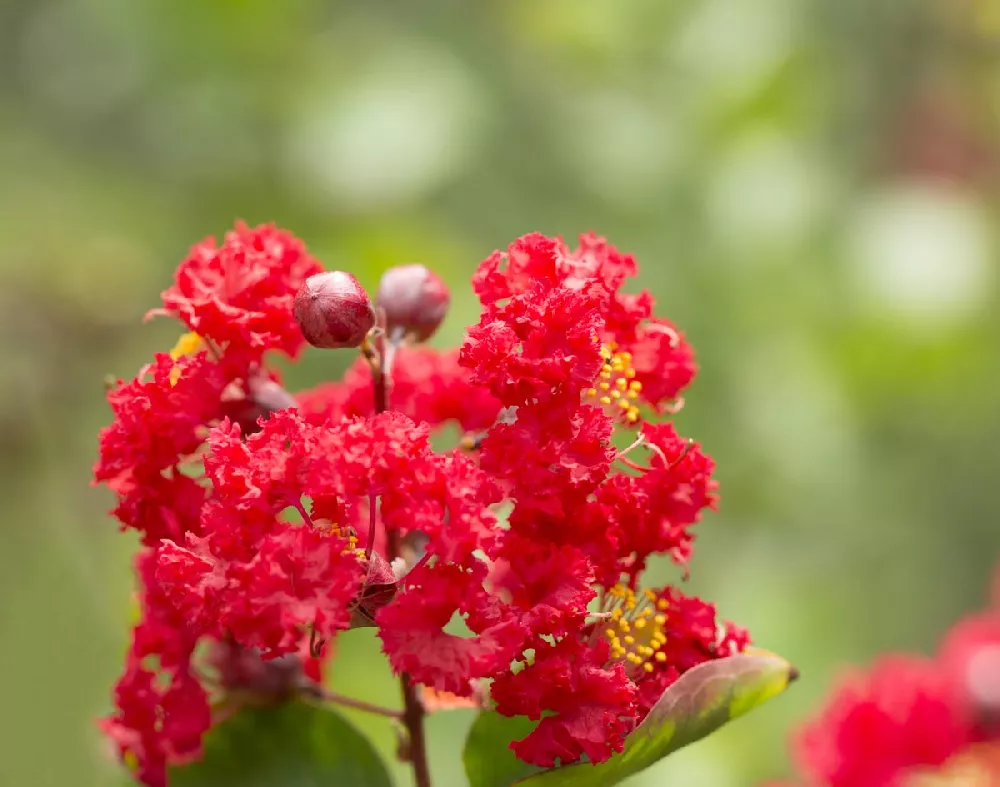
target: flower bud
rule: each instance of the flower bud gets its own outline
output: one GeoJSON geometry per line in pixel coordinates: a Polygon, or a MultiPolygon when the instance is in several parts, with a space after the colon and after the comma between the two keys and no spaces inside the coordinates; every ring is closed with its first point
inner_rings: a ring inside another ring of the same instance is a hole
{"type": "Polygon", "coordinates": [[[297,401],[281,385],[265,376],[259,374],[249,378],[247,382],[247,395],[238,390],[239,398],[228,399],[224,394],[222,413],[239,425],[243,436],[246,437],[261,431],[257,419],[269,417],[271,413],[282,410],[297,408],[297,401]]]}
{"type": "Polygon", "coordinates": [[[296,653],[265,661],[255,650],[247,649],[231,641],[219,641],[212,644],[208,657],[212,666],[216,669],[220,686],[228,692],[248,695],[262,703],[274,703],[284,701],[310,684],[305,676],[301,659],[296,653]]]}
{"type": "Polygon", "coordinates": [[[401,330],[418,341],[425,341],[435,332],[447,313],[450,302],[450,293],[444,281],[422,264],[408,264],[390,268],[382,277],[376,298],[378,305],[385,313],[388,333],[392,334],[395,328],[401,330]]]}
{"type": "Polygon", "coordinates": [[[410,734],[406,728],[397,722],[394,726],[396,738],[396,757],[398,762],[403,763],[410,763],[413,761],[412,756],[412,747],[410,734]]]}
{"type": "Polygon", "coordinates": [[[297,402],[293,396],[277,382],[261,375],[250,377],[248,384],[251,400],[266,414],[273,412],[297,407],[297,402]]]}
{"type": "Polygon", "coordinates": [[[296,294],[293,310],[296,319],[307,341],[315,347],[333,349],[359,346],[375,323],[375,313],[368,295],[353,275],[339,271],[330,271],[310,276],[296,294]]]}
{"type": "Polygon", "coordinates": [[[965,669],[965,689],[970,700],[980,726],[991,731],[1000,732],[1000,644],[993,642],[985,642],[977,647],[969,656],[965,669]]]}

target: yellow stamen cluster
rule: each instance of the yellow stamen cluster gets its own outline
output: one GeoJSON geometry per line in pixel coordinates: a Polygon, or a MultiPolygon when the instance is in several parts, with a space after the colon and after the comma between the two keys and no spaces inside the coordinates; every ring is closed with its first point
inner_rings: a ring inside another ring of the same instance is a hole
{"type": "MultiPolygon", "coordinates": [[[[335,524],[331,524],[325,529],[331,534],[346,539],[348,545],[342,550],[341,554],[345,556],[351,554],[363,560],[366,558],[366,554],[365,549],[359,547],[359,540],[355,530],[351,527],[343,528],[335,524]]],[[[315,523],[321,526],[324,520],[319,520],[315,523]]]]}
{"type": "Polygon", "coordinates": [[[342,552],[343,555],[354,554],[357,558],[365,559],[365,549],[359,547],[359,540],[353,528],[348,528],[346,533],[338,527],[333,530],[338,533],[341,537],[345,537],[348,543],[347,547],[342,552]]]}
{"type": "Polygon", "coordinates": [[[656,662],[662,663],[666,661],[666,653],[661,650],[666,641],[665,626],[667,618],[665,612],[668,606],[667,600],[659,598],[652,590],[645,590],[639,597],[628,587],[620,584],[606,590],[605,607],[610,614],[603,633],[610,643],[612,660],[625,662],[628,670],[650,673],[654,671],[656,662]]]}
{"type": "Polygon", "coordinates": [[[601,346],[601,354],[604,361],[595,386],[585,390],[585,396],[596,401],[603,406],[616,408],[622,412],[629,423],[636,423],[640,417],[639,410],[635,403],[642,388],[641,383],[635,379],[636,373],[631,364],[632,360],[631,352],[617,352],[617,346],[613,343],[609,346],[601,346]]]}
{"type": "Polygon", "coordinates": [[[129,748],[122,753],[122,762],[129,771],[134,774],[138,773],[140,765],[139,759],[136,753],[129,748]]]}
{"type": "MultiPolygon", "coordinates": [[[[193,354],[202,348],[203,344],[201,337],[196,332],[189,332],[180,336],[175,346],[171,350],[169,354],[171,359],[175,361],[181,357],[193,354]]],[[[179,366],[174,366],[170,374],[170,382],[172,386],[176,384],[180,377],[181,372],[179,366]]]]}

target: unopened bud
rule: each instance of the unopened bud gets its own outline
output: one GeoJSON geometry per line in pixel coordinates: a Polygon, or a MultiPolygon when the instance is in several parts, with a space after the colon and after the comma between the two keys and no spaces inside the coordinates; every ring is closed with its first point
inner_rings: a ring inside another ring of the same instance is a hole
{"type": "Polygon", "coordinates": [[[246,394],[240,389],[234,390],[234,399],[227,399],[224,395],[222,413],[240,426],[241,434],[246,437],[260,431],[259,419],[269,417],[271,413],[282,410],[297,408],[297,401],[279,383],[261,375],[255,375],[248,380],[246,394]]]}
{"type": "Polygon", "coordinates": [[[330,271],[310,276],[298,291],[293,306],[294,315],[307,341],[316,347],[334,349],[359,346],[375,323],[375,313],[369,297],[356,278],[347,272],[330,271]]]}
{"type": "Polygon", "coordinates": [[[396,754],[397,760],[401,763],[408,763],[412,762],[412,747],[410,734],[406,728],[397,723],[394,728],[396,739],[396,754]]]}
{"type": "Polygon", "coordinates": [[[297,403],[294,397],[278,383],[273,380],[260,376],[250,378],[248,386],[252,400],[257,406],[267,413],[296,407],[297,403]]]}
{"type": "Polygon", "coordinates": [[[376,299],[379,307],[385,311],[387,331],[391,334],[397,329],[411,336],[418,341],[425,341],[436,331],[446,315],[450,302],[450,293],[444,281],[422,264],[407,264],[388,269],[381,279],[376,299]]]}
{"type": "Polygon", "coordinates": [[[241,695],[256,702],[265,704],[283,701],[306,686],[301,658],[296,653],[266,661],[254,650],[245,648],[231,641],[214,642],[209,652],[209,662],[216,669],[220,686],[229,693],[241,695]]]}
{"type": "Polygon", "coordinates": [[[990,643],[979,647],[970,655],[965,670],[965,687],[980,722],[983,726],[1000,732],[1000,644],[990,643]]]}

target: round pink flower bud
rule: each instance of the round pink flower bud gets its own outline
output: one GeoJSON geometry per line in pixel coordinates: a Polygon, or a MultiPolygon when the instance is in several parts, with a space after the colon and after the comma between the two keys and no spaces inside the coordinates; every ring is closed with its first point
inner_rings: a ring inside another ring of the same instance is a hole
{"type": "Polygon", "coordinates": [[[388,332],[392,334],[395,329],[399,329],[412,336],[418,341],[424,341],[436,331],[446,315],[450,302],[450,292],[442,279],[422,264],[407,264],[388,269],[381,279],[376,299],[379,307],[385,311],[388,332]]]}
{"type": "Polygon", "coordinates": [[[329,271],[308,277],[296,295],[293,310],[296,319],[306,340],[316,347],[333,349],[359,346],[375,323],[375,313],[368,295],[353,275],[339,271],[329,271]]]}

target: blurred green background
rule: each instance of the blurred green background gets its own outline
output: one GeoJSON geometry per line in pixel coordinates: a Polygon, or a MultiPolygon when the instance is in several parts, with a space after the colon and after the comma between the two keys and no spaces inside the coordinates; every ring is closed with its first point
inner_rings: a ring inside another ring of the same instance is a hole
{"type": "MultiPolygon", "coordinates": [[[[179,329],[168,321],[141,324],[191,242],[225,231],[235,219],[278,222],[302,237],[325,264],[351,270],[370,286],[388,265],[415,260],[434,265],[452,284],[456,304],[438,343],[453,344],[477,312],[466,281],[476,262],[530,229],[568,236],[593,228],[638,257],[661,310],[687,331],[703,367],[678,423],[718,459],[723,507],[701,524],[692,584],[766,646],[797,662],[804,679],[789,695],[636,780],[633,785],[740,787],[786,771],[785,731],[821,698],[840,665],[892,648],[929,648],[954,616],[981,603],[1000,541],[995,500],[1000,440],[1000,319],[997,288],[1000,134],[1000,7],[992,0],[375,0],[359,4],[321,0],[3,0],[0,6],[0,469],[0,785],[89,787],[117,782],[91,720],[106,711],[127,638],[132,538],[116,533],[107,495],[88,486],[98,428],[110,419],[101,392],[105,373],[130,377],[154,350],[172,347],[179,329]]],[[[335,683],[389,703],[397,696],[368,630],[345,635],[335,683]]],[[[458,742],[469,716],[460,711],[429,721],[437,783],[460,785],[458,742]]],[[[303,386],[337,373],[348,359],[315,351],[291,379],[303,386]]],[[[394,742],[379,719],[359,719],[389,753],[394,742]]]]}

